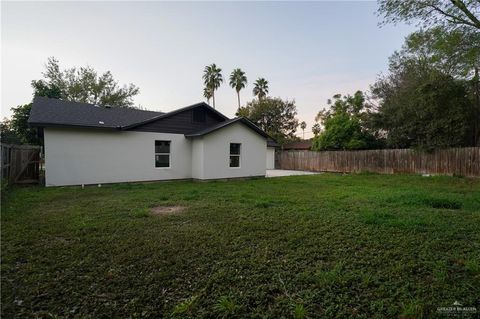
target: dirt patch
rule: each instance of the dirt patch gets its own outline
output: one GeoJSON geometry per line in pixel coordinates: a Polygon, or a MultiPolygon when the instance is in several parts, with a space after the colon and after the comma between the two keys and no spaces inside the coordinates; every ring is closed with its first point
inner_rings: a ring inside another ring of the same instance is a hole
{"type": "Polygon", "coordinates": [[[159,206],[151,208],[151,213],[154,215],[160,216],[163,215],[172,215],[181,213],[187,208],[183,206],[159,206]]]}

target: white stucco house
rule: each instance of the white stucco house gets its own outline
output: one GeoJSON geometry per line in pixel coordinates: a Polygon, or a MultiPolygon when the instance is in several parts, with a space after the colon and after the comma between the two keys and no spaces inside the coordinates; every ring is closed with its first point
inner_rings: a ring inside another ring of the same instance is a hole
{"type": "Polygon", "coordinates": [[[45,186],[56,186],[181,179],[197,179],[202,180],[247,177],[265,176],[267,167],[274,168],[274,143],[265,132],[245,118],[228,118],[205,103],[199,103],[167,113],[156,112],[127,108],[107,107],[40,97],[35,97],[28,124],[39,128],[39,134],[43,136],[45,159],[45,186]]]}

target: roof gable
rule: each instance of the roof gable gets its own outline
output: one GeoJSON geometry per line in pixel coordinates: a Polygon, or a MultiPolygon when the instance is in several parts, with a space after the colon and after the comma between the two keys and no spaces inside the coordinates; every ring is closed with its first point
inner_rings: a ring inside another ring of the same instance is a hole
{"type": "Polygon", "coordinates": [[[123,128],[127,130],[132,129],[139,126],[147,124],[174,116],[181,113],[187,112],[196,108],[200,107],[206,109],[206,111],[214,114],[220,119],[224,120],[228,120],[228,117],[219,112],[204,102],[200,102],[195,104],[172,111],[167,113],[159,114],[159,115],[141,122],[131,124],[123,128]]]}
{"type": "Polygon", "coordinates": [[[239,117],[237,118],[236,118],[219,123],[218,124],[197,132],[189,134],[185,134],[186,137],[191,138],[199,137],[204,136],[221,129],[229,126],[235,123],[241,123],[243,124],[258,134],[266,138],[270,138],[269,135],[252,122],[249,120],[243,117],[239,117]]]}
{"type": "Polygon", "coordinates": [[[189,107],[178,110],[162,115],[150,120],[124,128],[124,129],[128,130],[148,132],[157,132],[179,134],[187,134],[203,130],[216,125],[229,119],[215,111],[214,113],[211,108],[200,103],[193,107],[189,107]]]}

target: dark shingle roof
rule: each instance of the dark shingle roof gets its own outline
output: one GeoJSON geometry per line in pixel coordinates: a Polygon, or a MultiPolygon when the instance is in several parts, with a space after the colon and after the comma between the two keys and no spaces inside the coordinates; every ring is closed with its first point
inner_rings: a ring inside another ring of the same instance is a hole
{"type": "Polygon", "coordinates": [[[140,110],[131,108],[109,107],[102,107],[85,103],[73,102],[43,97],[35,97],[28,122],[33,126],[73,126],[97,128],[104,128],[124,130],[129,129],[183,112],[198,107],[204,107],[226,120],[200,131],[184,135],[187,137],[193,137],[202,136],[237,122],[241,122],[254,131],[263,136],[269,138],[267,134],[253,123],[245,118],[236,118],[231,120],[205,103],[198,103],[166,113],[140,110]]]}
{"type": "Polygon", "coordinates": [[[52,99],[44,97],[35,97],[29,119],[29,124],[36,126],[76,126],[120,129],[125,126],[144,121],[165,114],[161,112],[147,111],[130,108],[112,107],[101,107],[90,104],[66,101],[57,99],[52,99]]]}
{"type": "Polygon", "coordinates": [[[269,138],[268,134],[266,133],[261,129],[253,123],[247,119],[242,117],[238,117],[233,119],[222,122],[219,123],[206,129],[204,129],[200,131],[188,134],[185,134],[186,137],[191,137],[191,138],[203,136],[230,125],[237,122],[240,122],[246,125],[253,130],[259,134],[267,138],[269,138]]]}

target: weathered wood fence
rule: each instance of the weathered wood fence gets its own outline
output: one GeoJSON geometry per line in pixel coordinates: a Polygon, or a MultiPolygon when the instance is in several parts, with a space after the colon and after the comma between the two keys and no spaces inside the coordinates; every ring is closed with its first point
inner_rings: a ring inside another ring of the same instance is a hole
{"type": "Polygon", "coordinates": [[[443,175],[456,175],[472,177],[480,177],[480,147],[468,147],[466,148],[454,148],[438,150],[431,153],[422,152],[409,149],[395,149],[373,150],[351,151],[324,151],[320,152],[310,151],[283,151],[279,152],[279,169],[335,172],[360,172],[364,171],[389,174],[398,173],[403,173],[443,175]]]}
{"type": "Polygon", "coordinates": [[[0,144],[1,150],[1,174],[2,182],[5,178],[10,183],[35,183],[39,182],[40,164],[40,157],[41,147],[34,145],[20,145],[0,144]]]}

